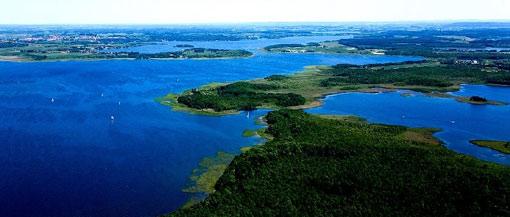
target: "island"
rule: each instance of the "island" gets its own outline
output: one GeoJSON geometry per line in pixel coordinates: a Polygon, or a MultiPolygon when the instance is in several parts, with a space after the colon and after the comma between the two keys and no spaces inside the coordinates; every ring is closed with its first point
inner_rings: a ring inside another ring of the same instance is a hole
{"type": "Polygon", "coordinates": [[[497,151],[506,154],[510,154],[510,142],[508,141],[500,141],[482,140],[471,140],[473,141],[469,141],[473,144],[482,147],[486,147],[497,151]]]}
{"type": "Polygon", "coordinates": [[[177,48],[194,48],[194,45],[188,44],[179,44],[174,46],[177,48]]]}
{"type": "Polygon", "coordinates": [[[465,102],[476,105],[508,105],[508,103],[506,102],[497,101],[486,99],[488,98],[478,96],[464,97],[457,96],[455,97],[458,101],[463,102],[465,102]]]}
{"type": "Polygon", "coordinates": [[[449,216],[505,216],[510,209],[508,201],[510,194],[510,168],[503,166],[485,162],[447,150],[432,135],[434,129],[415,129],[397,126],[380,125],[370,124],[359,119],[328,117],[311,115],[299,110],[290,110],[285,109],[271,112],[265,117],[268,127],[265,132],[275,137],[264,145],[254,147],[234,158],[214,185],[214,189],[204,201],[188,206],[168,215],[174,217],[205,216],[320,216],[326,214],[330,216],[449,216]]]}
{"type": "Polygon", "coordinates": [[[341,44],[337,41],[324,41],[326,42],[314,43],[316,42],[304,44],[279,44],[268,46],[262,49],[269,52],[290,53],[341,53],[364,54],[385,54],[377,50],[360,50],[354,47],[346,46],[341,44]]]}
{"type": "Polygon", "coordinates": [[[467,97],[463,96],[455,95],[449,93],[439,92],[431,92],[433,93],[428,93],[426,94],[433,97],[448,98],[452,98],[459,102],[472,104],[473,105],[494,105],[499,106],[508,105],[508,102],[497,101],[495,100],[490,100],[484,97],[476,96],[467,97]]]}
{"type": "Polygon", "coordinates": [[[112,52],[91,50],[93,51],[84,52],[80,49],[76,50],[68,47],[66,48],[60,48],[56,50],[35,49],[31,50],[2,51],[0,50],[0,60],[9,61],[51,61],[74,60],[90,60],[113,59],[126,59],[131,60],[154,59],[203,59],[226,58],[236,58],[249,57],[254,54],[245,50],[208,49],[206,48],[191,48],[172,52],[150,53],[128,52],[112,52]]]}

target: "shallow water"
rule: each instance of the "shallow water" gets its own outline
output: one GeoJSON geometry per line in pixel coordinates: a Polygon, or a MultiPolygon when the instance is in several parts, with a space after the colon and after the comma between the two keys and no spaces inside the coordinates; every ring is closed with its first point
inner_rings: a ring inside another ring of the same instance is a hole
{"type": "MultiPolygon", "coordinates": [[[[416,127],[439,128],[443,130],[435,135],[442,140],[449,149],[485,160],[503,164],[510,165],[510,155],[503,154],[493,150],[472,145],[469,141],[476,139],[501,140],[510,141],[510,106],[475,105],[458,102],[454,99],[431,97],[419,93],[408,91],[400,91],[387,93],[350,93],[334,95],[327,97],[323,106],[319,108],[309,109],[308,112],[322,114],[358,115],[374,123],[378,123],[416,127]]],[[[478,95],[489,99],[510,102],[510,88],[479,85],[463,85],[461,90],[451,94],[466,96],[478,95]]]]}
{"type": "MultiPolygon", "coordinates": [[[[264,77],[275,73],[284,74],[295,72],[309,65],[328,65],[340,63],[362,64],[395,62],[413,60],[418,58],[378,56],[309,54],[276,54],[259,53],[253,58],[219,60],[123,61],[44,62],[38,63],[14,63],[0,62],[0,161],[0,216],[12,217],[25,216],[35,217],[40,216],[64,217],[73,216],[121,216],[125,217],[154,216],[170,212],[183,204],[189,197],[180,190],[185,186],[191,172],[204,157],[214,156],[219,151],[238,153],[241,147],[257,143],[258,139],[242,137],[242,130],[255,127],[254,119],[265,111],[258,111],[248,116],[244,114],[219,117],[202,116],[176,112],[155,102],[155,98],[171,92],[176,93],[212,82],[234,81],[264,77]]],[[[253,39],[247,47],[254,48],[265,44],[253,39]]],[[[302,38],[302,43],[318,40],[313,38],[302,38]]]]}

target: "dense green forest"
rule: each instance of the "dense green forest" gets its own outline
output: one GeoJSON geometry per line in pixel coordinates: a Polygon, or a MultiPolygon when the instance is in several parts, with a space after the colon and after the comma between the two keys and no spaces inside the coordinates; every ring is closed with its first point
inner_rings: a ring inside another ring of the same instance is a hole
{"type": "Polygon", "coordinates": [[[266,91],[274,89],[277,89],[277,86],[264,84],[256,84],[245,82],[237,82],[235,83],[219,87],[208,91],[202,90],[201,91],[193,90],[188,94],[178,97],[177,101],[182,104],[195,109],[213,109],[214,111],[237,110],[253,110],[264,104],[272,104],[283,107],[301,105],[305,103],[304,97],[293,93],[280,94],[272,93],[263,93],[259,91],[266,91]]]}
{"type": "Polygon", "coordinates": [[[503,84],[510,85],[510,72],[506,71],[489,71],[480,66],[474,65],[448,64],[437,66],[409,67],[377,67],[349,65],[337,65],[326,72],[334,75],[335,77],[324,80],[321,85],[326,86],[348,84],[394,84],[398,86],[402,86],[409,85],[414,86],[447,87],[462,83],[484,83],[503,84]]]}
{"type": "Polygon", "coordinates": [[[186,216],[391,216],[395,217],[430,216],[510,216],[510,169],[505,167],[485,162],[447,150],[432,139],[432,130],[412,129],[397,126],[373,125],[355,119],[312,116],[299,110],[281,110],[268,113],[266,118],[269,125],[267,131],[274,139],[235,158],[215,186],[216,191],[204,201],[189,208],[179,210],[169,216],[177,217],[186,216]]]}

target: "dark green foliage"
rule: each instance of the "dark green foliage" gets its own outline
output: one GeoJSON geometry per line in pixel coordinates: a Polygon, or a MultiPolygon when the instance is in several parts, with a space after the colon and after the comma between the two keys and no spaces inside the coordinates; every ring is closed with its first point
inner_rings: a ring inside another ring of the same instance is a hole
{"type": "Polygon", "coordinates": [[[439,87],[448,87],[453,85],[453,84],[447,81],[431,78],[429,78],[425,76],[409,76],[408,78],[404,79],[403,83],[406,85],[428,86],[439,87]]]}
{"type": "Polygon", "coordinates": [[[487,102],[487,99],[479,96],[473,96],[468,100],[475,102],[487,102]]]}
{"type": "Polygon", "coordinates": [[[503,73],[499,74],[489,75],[486,80],[487,80],[488,83],[504,85],[510,85],[510,72],[506,72],[508,73],[503,73]]]}
{"type": "Polygon", "coordinates": [[[265,80],[272,81],[279,81],[283,80],[288,79],[288,76],[282,75],[272,75],[267,77],[266,76],[265,80]]]}
{"type": "Polygon", "coordinates": [[[250,82],[237,82],[235,83],[218,87],[214,89],[213,93],[205,93],[198,91],[193,91],[192,93],[183,95],[177,98],[178,102],[192,108],[199,109],[213,109],[214,111],[239,110],[253,110],[264,104],[272,104],[283,107],[303,105],[306,101],[305,98],[300,95],[292,93],[283,94],[281,93],[266,93],[260,92],[278,88],[273,85],[249,83],[250,82]]]}
{"type": "Polygon", "coordinates": [[[48,59],[47,58],[47,56],[45,55],[29,54],[26,55],[26,56],[31,59],[36,61],[40,61],[48,59]]]}
{"type": "Polygon", "coordinates": [[[506,72],[488,72],[481,69],[483,67],[471,65],[449,65],[395,68],[373,67],[377,65],[364,66],[344,65],[337,65],[327,72],[337,77],[325,79],[320,85],[325,87],[330,86],[350,84],[383,84],[410,85],[434,87],[442,88],[451,86],[455,84],[464,83],[473,83],[482,82],[503,84],[510,81],[510,75],[506,72]]]}
{"type": "Polygon", "coordinates": [[[307,45],[301,44],[278,44],[274,45],[271,45],[264,48],[264,50],[265,50],[269,51],[273,49],[284,48],[291,48],[304,47],[307,45]]]}
{"type": "Polygon", "coordinates": [[[318,47],[316,46],[321,46],[321,44],[319,43],[314,42],[310,42],[305,45],[307,46],[313,46],[318,47]]]}
{"type": "Polygon", "coordinates": [[[283,107],[296,106],[305,104],[305,98],[300,95],[292,93],[288,93],[286,94],[268,94],[268,96],[273,97],[275,100],[276,98],[276,105],[283,107]]]}
{"type": "Polygon", "coordinates": [[[195,45],[187,44],[179,44],[174,46],[177,48],[193,48],[194,46],[195,45]]]}
{"type": "Polygon", "coordinates": [[[249,95],[256,92],[257,91],[262,91],[276,89],[277,87],[273,85],[263,84],[257,84],[246,82],[237,82],[235,83],[229,84],[218,88],[218,92],[220,92],[220,95],[237,95],[235,96],[242,95],[249,95]]]}
{"type": "Polygon", "coordinates": [[[510,216],[510,169],[481,161],[454,153],[442,147],[411,142],[398,136],[407,130],[405,127],[373,125],[360,122],[330,120],[308,115],[301,111],[284,110],[268,113],[267,120],[269,126],[268,131],[276,138],[263,146],[255,148],[235,158],[216,185],[216,192],[210,195],[205,201],[190,208],[177,211],[169,216],[334,216],[389,216],[393,217],[444,216],[510,216]]]}
{"type": "Polygon", "coordinates": [[[425,63],[428,61],[424,59],[422,60],[410,61],[406,61],[394,63],[393,62],[389,63],[384,63],[368,64],[362,65],[344,64],[338,64],[337,67],[365,67],[363,68],[376,67],[393,66],[397,66],[413,64],[425,63]]]}
{"type": "Polygon", "coordinates": [[[28,44],[27,43],[13,42],[0,42],[0,48],[4,48],[21,47],[28,46],[28,44]]]}

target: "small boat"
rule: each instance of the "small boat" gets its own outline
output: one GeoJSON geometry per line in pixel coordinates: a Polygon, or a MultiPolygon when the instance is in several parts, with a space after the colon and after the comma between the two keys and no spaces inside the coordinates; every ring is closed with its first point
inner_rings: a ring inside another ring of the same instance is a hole
{"type": "Polygon", "coordinates": [[[118,103],[119,107],[121,104],[120,100],[118,103]]]}
{"type": "Polygon", "coordinates": [[[53,98],[51,98],[51,103],[54,103],[55,101],[55,99],[53,98]]]}
{"type": "Polygon", "coordinates": [[[112,114],[110,118],[113,122],[115,119],[115,118],[112,114]]]}
{"type": "Polygon", "coordinates": [[[457,121],[452,121],[454,120],[450,121],[451,124],[455,124],[456,122],[457,121]]]}

